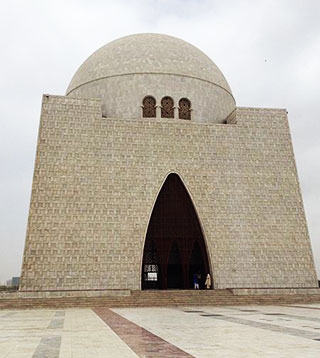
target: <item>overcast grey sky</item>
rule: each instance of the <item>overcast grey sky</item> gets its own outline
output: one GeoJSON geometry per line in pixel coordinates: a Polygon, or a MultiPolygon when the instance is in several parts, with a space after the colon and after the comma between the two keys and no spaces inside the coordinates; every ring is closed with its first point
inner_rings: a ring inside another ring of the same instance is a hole
{"type": "Polygon", "coordinates": [[[0,169],[0,282],[20,274],[30,198],[42,93],[63,95],[74,73],[83,61],[98,48],[115,39],[132,33],[151,32],[162,33],[178,37],[200,48],[217,64],[229,82],[238,106],[287,108],[302,192],[317,269],[320,276],[320,120],[319,116],[320,86],[320,0],[112,0],[40,0],[12,0],[0,2],[0,169]]]}

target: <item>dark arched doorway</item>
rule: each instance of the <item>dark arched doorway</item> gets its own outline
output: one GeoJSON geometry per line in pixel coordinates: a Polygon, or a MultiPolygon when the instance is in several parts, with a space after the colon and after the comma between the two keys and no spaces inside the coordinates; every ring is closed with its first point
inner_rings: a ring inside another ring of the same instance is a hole
{"type": "Polygon", "coordinates": [[[176,241],[173,241],[171,248],[169,252],[168,262],[167,269],[167,287],[170,289],[174,289],[183,288],[183,272],[180,254],[178,245],[176,241]]]}
{"type": "Polygon", "coordinates": [[[203,236],[199,221],[190,197],[185,187],[180,178],[177,174],[170,174],[163,185],[157,198],[150,220],[146,237],[143,257],[142,272],[142,289],[189,289],[193,288],[192,278],[194,273],[201,274],[200,287],[203,286],[206,274],[209,273],[209,267],[207,254],[203,236]]]}

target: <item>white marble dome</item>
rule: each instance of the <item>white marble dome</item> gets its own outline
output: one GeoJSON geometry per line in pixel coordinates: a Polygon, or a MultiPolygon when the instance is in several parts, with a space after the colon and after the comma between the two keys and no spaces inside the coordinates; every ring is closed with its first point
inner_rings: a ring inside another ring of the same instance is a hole
{"type": "Polygon", "coordinates": [[[230,114],[235,107],[235,102],[230,88],[223,74],[210,58],[201,51],[187,42],[170,36],[157,34],[138,34],[124,37],[107,44],[95,52],[82,64],[73,77],[66,94],[71,97],[94,98],[101,98],[103,110],[107,117],[118,118],[142,118],[142,100],[147,96],[153,96],[156,100],[156,105],[160,106],[162,97],[168,96],[173,99],[176,108],[181,98],[187,98],[191,101],[192,113],[192,120],[211,120],[220,123],[230,114]]]}

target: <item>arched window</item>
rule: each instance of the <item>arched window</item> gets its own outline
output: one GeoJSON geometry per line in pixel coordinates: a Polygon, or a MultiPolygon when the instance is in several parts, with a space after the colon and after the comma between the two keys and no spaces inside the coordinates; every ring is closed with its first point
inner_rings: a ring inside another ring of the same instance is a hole
{"type": "Polygon", "coordinates": [[[156,102],[155,98],[151,96],[148,96],[143,99],[143,104],[142,108],[143,112],[143,117],[153,118],[156,117],[156,102]]]}
{"type": "Polygon", "coordinates": [[[165,97],[163,97],[161,101],[161,117],[164,118],[174,118],[174,107],[173,109],[174,104],[173,100],[171,97],[167,96],[165,97]]]}
{"type": "Polygon", "coordinates": [[[191,102],[186,98],[181,98],[179,102],[179,119],[182,119],[191,120],[191,102]]]}

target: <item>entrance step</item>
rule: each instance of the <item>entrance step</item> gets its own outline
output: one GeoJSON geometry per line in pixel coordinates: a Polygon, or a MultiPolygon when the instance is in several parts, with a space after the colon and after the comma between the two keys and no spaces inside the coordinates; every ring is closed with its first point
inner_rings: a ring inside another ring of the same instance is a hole
{"type": "Polygon", "coordinates": [[[67,297],[45,298],[15,297],[10,298],[10,294],[6,297],[0,297],[0,309],[53,308],[82,307],[154,307],[187,306],[201,306],[210,305],[214,306],[221,305],[267,305],[320,303],[320,294],[315,294],[305,295],[300,294],[282,295],[273,295],[269,294],[259,295],[236,295],[230,290],[161,290],[131,291],[131,294],[126,296],[109,296],[87,297],[67,297]]]}

